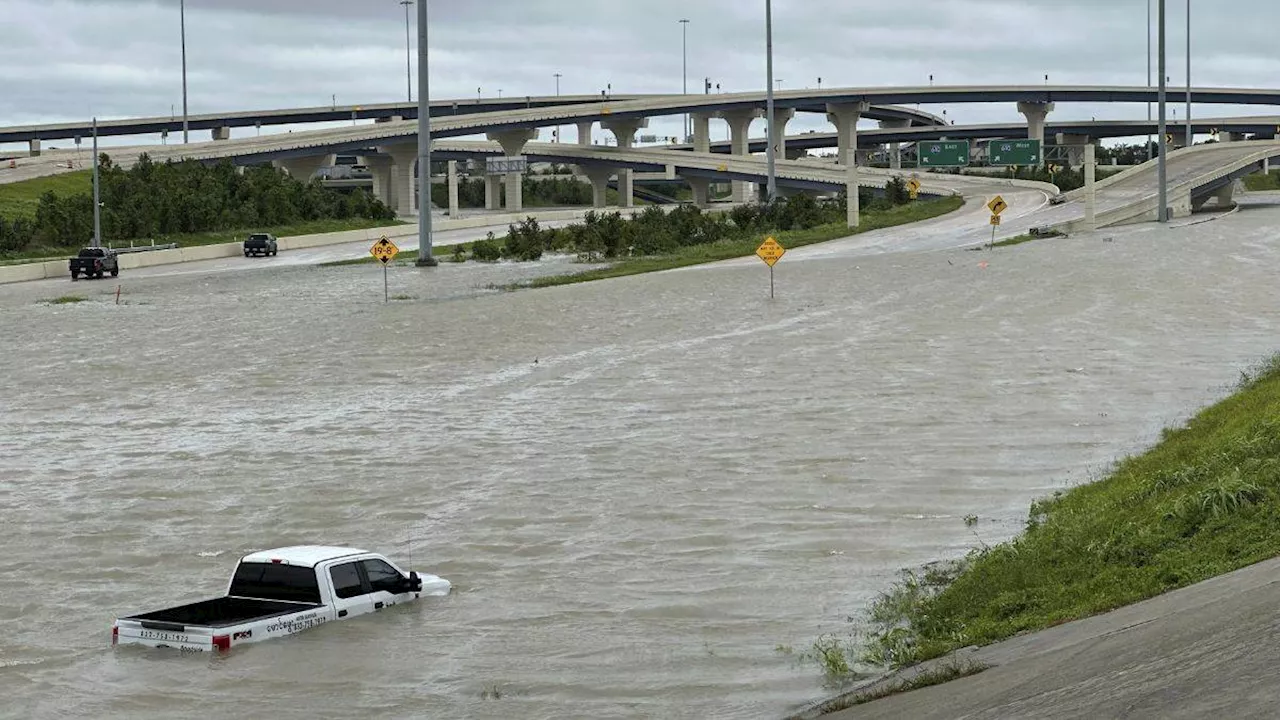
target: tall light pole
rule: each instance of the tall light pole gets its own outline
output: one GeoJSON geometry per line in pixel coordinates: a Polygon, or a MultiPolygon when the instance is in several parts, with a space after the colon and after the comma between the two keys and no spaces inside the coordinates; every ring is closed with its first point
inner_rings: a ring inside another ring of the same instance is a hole
{"type": "MultiPolygon", "coordinates": [[[[1149,92],[1152,85],[1152,56],[1151,39],[1152,29],[1151,25],[1152,21],[1151,0],[1147,0],[1147,87],[1149,92]]],[[[1153,149],[1151,141],[1152,140],[1150,132],[1147,137],[1147,158],[1149,162],[1153,158],[1153,149]]],[[[1149,125],[1152,119],[1152,104],[1148,99],[1147,106],[1147,120],[1149,125]]]]}
{"type": "Polygon", "coordinates": [[[1191,19],[1191,0],[1186,0],[1186,117],[1186,147],[1192,147],[1193,141],[1192,112],[1191,106],[1192,102],[1191,83],[1191,34],[1192,30],[1191,19]]]}
{"type": "Polygon", "coordinates": [[[773,203],[777,198],[776,171],[776,153],[774,145],[775,110],[774,103],[772,16],[772,5],[771,0],[766,0],[766,33],[767,55],[767,100],[766,104],[767,126],[766,154],[767,158],[767,194],[769,202],[773,203]]]}
{"type": "Polygon", "coordinates": [[[1167,85],[1166,64],[1166,0],[1158,0],[1158,66],[1159,78],[1158,101],[1158,150],[1159,154],[1157,178],[1158,188],[1158,221],[1164,223],[1168,221],[1167,204],[1167,164],[1168,146],[1166,140],[1167,127],[1166,116],[1167,85]]]}
{"type": "MultiPolygon", "coordinates": [[[[560,97],[560,80],[563,75],[558,72],[554,74],[556,87],[555,91],[556,97],[560,97]]],[[[560,142],[561,127],[557,126],[556,131],[556,143],[560,142]]]]}
{"type": "MultiPolygon", "coordinates": [[[[428,28],[428,0],[418,0],[418,51],[419,59],[418,74],[419,94],[418,107],[419,129],[418,137],[419,223],[419,256],[415,264],[419,267],[435,267],[438,263],[432,252],[431,173],[431,137],[429,95],[428,28]]],[[[414,179],[410,173],[410,183],[414,179]]]]}
{"type": "Polygon", "coordinates": [[[180,17],[181,39],[182,65],[182,80],[183,102],[184,111],[183,114],[183,143],[187,145],[189,138],[188,103],[187,80],[186,46],[185,41],[185,0],[180,0],[180,17]]]}
{"type": "Polygon", "coordinates": [[[91,246],[96,248],[101,247],[101,229],[100,210],[101,206],[99,192],[99,164],[97,123],[96,116],[93,120],[93,173],[92,178],[93,182],[94,224],[94,234],[92,239],[91,246]]]}
{"type": "Polygon", "coordinates": [[[409,6],[413,4],[414,0],[400,0],[400,4],[404,6],[405,12],[406,59],[406,71],[407,101],[412,104],[412,75],[411,52],[410,21],[409,6]]]}
{"type": "MultiPolygon", "coordinates": [[[[682,94],[688,94],[687,87],[687,30],[690,19],[682,19],[678,21],[682,26],[682,94]]],[[[684,119],[684,133],[681,142],[688,142],[690,131],[690,115],[686,113],[684,119]]]]}

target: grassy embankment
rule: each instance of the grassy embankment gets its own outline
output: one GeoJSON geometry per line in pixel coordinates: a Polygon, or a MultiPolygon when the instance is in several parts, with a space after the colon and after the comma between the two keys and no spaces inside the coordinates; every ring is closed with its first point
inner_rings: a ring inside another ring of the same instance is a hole
{"type": "Polygon", "coordinates": [[[1160,443],[1142,454],[1122,460],[1107,477],[1034,503],[1025,532],[1011,541],[972,552],[966,559],[904,574],[902,581],[880,597],[871,610],[872,632],[861,659],[900,667],[940,656],[969,645],[982,645],[1111,610],[1222,574],[1280,554],[1280,359],[1278,355],[1253,374],[1243,376],[1236,393],[1199,413],[1180,428],[1164,430],[1160,443]]]}
{"type": "Polygon", "coordinates": [[[1273,171],[1269,173],[1255,173],[1244,177],[1243,180],[1246,189],[1250,191],[1271,191],[1280,190],[1280,171],[1273,171]]]}
{"type": "MultiPolygon", "coordinates": [[[[168,235],[133,241],[137,245],[149,244],[153,239],[156,244],[176,243],[181,247],[188,247],[233,242],[242,239],[250,232],[265,232],[284,237],[384,227],[405,224],[401,221],[372,220],[361,218],[354,218],[346,220],[323,220],[307,221],[281,226],[237,230],[168,235]]],[[[13,218],[34,218],[41,196],[47,192],[62,195],[88,194],[92,191],[92,171],[76,171],[67,173],[0,185],[0,217],[13,218]]],[[[81,246],[48,246],[0,257],[0,265],[9,265],[63,258],[76,253],[81,246]]],[[[116,247],[129,247],[129,240],[106,238],[103,243],[116,247]]]]}

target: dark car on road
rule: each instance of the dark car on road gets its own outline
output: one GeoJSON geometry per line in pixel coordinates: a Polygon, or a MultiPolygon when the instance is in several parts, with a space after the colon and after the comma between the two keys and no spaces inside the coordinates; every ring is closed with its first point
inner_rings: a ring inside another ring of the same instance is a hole
{"type": "Polygon", "coordinates": [[[97,247],[86,247],[79,251],[78,255],[70,259],[69,264],[71,279],[75,282],[81,274],[86,278],[102,278],[107,271],[113,277],[117,277],[119,273],[118,256],[112,249],[97,247]]]}
{"type": "Polygon", "coordinates": [[[243,243],[243,251],[245,257],[261,255],[268,256],[274,256],[278,254],[278,247],[277,238],[271,234],[263,233],[255,233],[250,235],[243,243]]]}

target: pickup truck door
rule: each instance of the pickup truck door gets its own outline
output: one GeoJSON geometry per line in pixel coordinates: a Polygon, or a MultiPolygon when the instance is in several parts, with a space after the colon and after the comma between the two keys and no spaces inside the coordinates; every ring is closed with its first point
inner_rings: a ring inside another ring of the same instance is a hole
{"type": "Polygon", "coordinates": [[[368,559],[360,561],[371,588],[371,597],[375,611],[397,604],[405,592],[405,586],[406,578],[395,568],[383,560],[377,559],[368,559]]]}
{"type": "Polygon", "coordinates": [[[370,593],[370,588],[358,561],[332,565],[328,570],[334,593],[333,604],[337,621],[374,612],[374,601],[370,593]]]}

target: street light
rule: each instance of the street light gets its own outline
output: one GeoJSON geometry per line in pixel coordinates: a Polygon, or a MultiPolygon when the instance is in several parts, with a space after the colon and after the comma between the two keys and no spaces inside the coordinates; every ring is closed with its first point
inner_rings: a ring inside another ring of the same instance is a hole
{"type": "Polygon", "coordinates": [[[1186,123],[1186,147],[1190,148],[1193,144],[1192,111],[1191,106],[1192,99],[1191,86],[1191,0],[1186,0],[1186,113],[1185,117],[1186,123]]]}
{"type": "Polygon", "coordinates": [[[400,4],[404,6],[405,12],[406,59],[406,74],[407,96],[408,102],[412,104],[411,55],[410,20],[409,7],[413,4],[414,0],[400,0],[400,4]]]}
{"type": "Polygon", "coordinates": [[[182,66],[182,86],[184,111],[183,116],[183,143],[187,145],[189,138],[188,103],[187,80],[186,46],[185,39],[185,0],[180,0],[180,16],[181,38],[182,66]]]}
{"type": "MultiPolygon", "coordinates": [[[[1151,0],[1147,0],[1147,43],[1146,47],[1147,59],[1147,88],[1149,92],[1152,85],[1152,68],[1151,27],[1152,21],[1151,0]]],[[[1153,160],[1153,151],[1151,134],[1148,132],[1147,141],[1147,157],[1148,161],[1153,160]]],[[[1147,106],[1147,115],[1148,127],[1152,119],[1152,104],[1148,99],[1147,106]]]]}
{"type": "MultiPolygon", "coordinates": [[[[562,73],[556,72],[554,76],[556,83],[556,92],[555,90],[556,97],[560,97],[560,80],[563,76],[562,73]]],[[[560,140],[561,127],[557,126],[556,131],[556,142],[558,143],[560,140]]]]}
{"type": "Polygon", "coordinates": [[[769,202],[773,204],[777,199],[776,170],[776,153],[774,145],[775,112],[774,101],[772,14],[772,0],[766,0],[765,6],[766,14],[767,74],[767,100],[766,104],[767,126],[766,152],[767,158],[767,194],[769,202]]]}
{"type": "MultiPolygon", "coordinates": [[[[682,26],[682,94],[688,95],[687,84],[687,30],[690,19],[682,19],[678,21],[682,26]]],[[[684,135],[681,142],[687,142],[690,134],[690,115],[686,112],[684,120],[684,135]]]]}
{"type": "MultiPolygon", "coordinates": [[[[418,143],[419,217],[419,255],[415,265],[419,267],[433,267],[439,264],[433,256],[432,240],[431,183],[431,133],[429,99],[428,20],[428,0],[419,0],[417,16],[418,24],[418,80],[419,88],[418,111],[419,124],[418,143]]],[[[408,180],[413,183],[413,172],[408,180]]]]}
{"type": "Polygon", "coordinates": [[[1167,193],[1167,152],[1168,148],[1166,140],[1167,127],[1166,114],[1167,86],[1168,79],[1166,73],[1166,0],[1158,0],[1158,67],[1159,77],[1158,100],[1158,134],[1159,152],[1157,177],[1158,189],[1158,221],[1165,224],[1168,220],[1167,193]]]}

